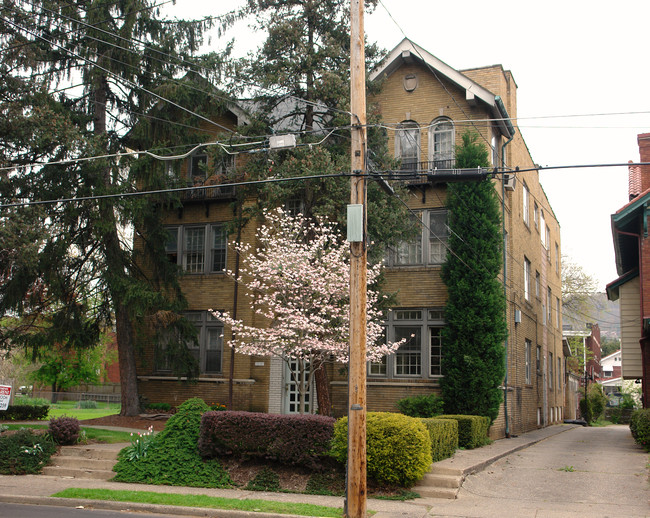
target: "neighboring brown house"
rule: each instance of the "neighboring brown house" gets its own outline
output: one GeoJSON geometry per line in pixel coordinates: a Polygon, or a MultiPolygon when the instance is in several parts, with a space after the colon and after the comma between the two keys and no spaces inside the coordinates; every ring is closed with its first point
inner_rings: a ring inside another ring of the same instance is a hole
{"type": "MultiPolygon", "coordinates": [[[[446,255],[446,186],[418,172],[453,168],[455,147],[468,126],[475,130],[489,149],[493,167],[511,171],[495,176],[494,187],[503,203],[507,275],[503,280],[508,304],[507,380],[503,380],[507,401],[492,429],[493,438],[523,432],[563,420],[566,388],[562,338],[559,225],[539,181],[539,175],[517,126],[516,84],[511,73],[498,65],[458,72],[410,41],[403,40],[368,78],[382,84],[381,92],[369,99],[369,109],[376,109],[389,130],[389,146],[401,160],[401,169],[415,173],[408,183],[411,194],[408,203],[426,225],[418,237],[393,249],[386,259],[386,289],[397,293],[397,304],[386,323],[388,338],[414,337],[408,344],[383,362],[368,364],[368,411],[395,411],[397,400],[412,395],[439,392],[440,360],[446,351],[440,332],[444,324],[446,289],[440,278],[440,269],[446,255]]],[[[183,200],[183,207],[164,216],[172,237],[168,245],[168,256],[186,272],[180,283],[191,307],[187,315],[199,329],[200,345],[195,352],[202,371],[197,383],[181,384],[173,377],[162,348],[149,347],[138,372],[140,393],[151,401],[165,400],[175,405],[192,396],[200,396],[208,402],[226,403],[231,367],[234,374],[234,409],[291,414],[297,410],[296,394],[286,365],[280,359],[234,355],[224,346],[222,325],[208,314],[208,308],[233,311],[234,286],[221,269],[235,269],[235,257],[228,245],[235,237],[223,234],[223,224],[233,218],[233,191],[224,190],[217,196],[198,191],[183,200]]],[[[334,415],[345,415],[347,404],[347,379],[341,366],[329,366],[334,415]]],[[[256,318],[241,293],[238,298],[238,317],[254,322],[256,318]]],[[[206,181],[205,175],[195,180],[193,158],[182,167],[180,174],[199,182],[206,181]]],[[[244,227],[241,240],[254,244],[254,223],[244,227]]],[[[236,124],[236,113],[225,113],[221,125],[236,124]]],[[[234,163],[230,166],[241,172],[242,164],[234,163]]]]}
{"type": "MultiPolygon", "coordinates": [[[[611,216],[613,238],[617,271],[620,277],[607,286],[608,299],[620,301],[622,372],[623,380],[636,380],[642,384],[642,402],[644,409],[650,406],[650,239],[648,239],[648,221],[647,206],[650,201],[650,165],[629,166],[629,202],[611,216]]],[[[650,162],[650,132],[637,136],[641,163],[650,162]]]]}

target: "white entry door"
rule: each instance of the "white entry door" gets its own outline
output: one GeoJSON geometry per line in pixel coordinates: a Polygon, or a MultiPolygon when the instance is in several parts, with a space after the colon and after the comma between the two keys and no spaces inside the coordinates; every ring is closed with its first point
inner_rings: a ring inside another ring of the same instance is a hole
{"type": "Polygon", "coordinates": [[[290,414],[295,413],[300,413],[300,391],[298,382],[300,382],[306,387],[304,412],[307,414],[311,412],[311,387],[307,386],[309,375],[309,362],[300,361],[300,360],[291,359],[285,363],[285,371],[284,375],[285,383],[284,413],[290,414]],[[305,365],[302,374],[300,366],[305,365]],[[298,379],[301,374],[303,379],[298,379]]]}

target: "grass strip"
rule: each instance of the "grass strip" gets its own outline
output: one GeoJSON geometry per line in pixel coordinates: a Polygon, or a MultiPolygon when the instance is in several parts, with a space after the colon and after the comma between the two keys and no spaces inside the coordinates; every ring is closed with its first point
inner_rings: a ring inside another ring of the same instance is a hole
{"type": "MultiPolygon", "coordinates": [[[[129,432],[87,427],[81,426],[81,430],[85,432],[87,440],[90,440],[108,444],[117,443],[128,443],[132,440],[129,432]]],[[[5,424],[11,430],[15,430],[23,428],[38,429],[47,429],[49,425],[15,424],[5,424]]]]}
{"type": "Polygon", "coordinates": [[[343,516],[343,509],[310,504],[261,500],[257,499],[251,500],[243,500],[232,498],[214,497],[206,495],[165,493],[137,491],[98,489],[69,488],[52,495],[53,497],[87,499],[165,505],[245,511],[274,513],[303,516],[315,516],[327,518],[339,518],[343,516]]]}

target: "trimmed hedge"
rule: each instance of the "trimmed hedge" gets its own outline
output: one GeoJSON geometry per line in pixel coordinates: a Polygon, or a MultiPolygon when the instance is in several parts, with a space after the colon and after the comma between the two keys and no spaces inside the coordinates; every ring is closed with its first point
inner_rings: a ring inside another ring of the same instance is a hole
{"type": "MultiPolygon", "coordinates": [[[[404,487],[409,487],[422,478],[431,465],[431,440],[425,426],[420,419],[414,418],[397,413],[379,412],[368,412],[367,417],[366,435],[367,465],[367,476],[380,483],[395,484],[404,487]]],[[[338,420],[334,428],[331,453],[333,457],[341,463],[345,463],[347,459],[348,435],[348,425],[347,416],[338,420]]]]}
{"type": "Polygon", "coordinates": [[[630,420],[630,430],[635,441],[642,446],[648,451],[650,451],[650,409],[645,409],[641,410],[637,410],[632,413],[630,420]]]}
{"type": "Polygon", "coordinates": [[[469,449],[473,449],[485,445],[488,441],[488,434],[491,421],[489,417],[466,415],[439,415],[437,419],[452,419],[458,421],[458,439],[459,447],[469,449]]]}
{"type": "Polygon", "coordinates": [[[228,455],[259,457],[285,464],[315,467],[319,465],[323,457],[327,456],[334,429],[335,418],[317,415],[282,415],[236,411],[211,411],[205,413],[202,418],[198,445],[200,454],[205,458],[211,458],[228,455]]]}
{"type": "Polygon", "coordinates": [[[29,420],[42,420],[47,417],[49,410],[49,405],[40,405],[36,406],[28,405],[12,405],[5,411],[0,411],[0,420],[16,421],[29,420]]]}
{"type": "Polygon", "coordinates": [[[431,418],[443,413],[444,406],[444,402],[442,398],[436,394],[429,394],[425,395],[421,395],[411,396],[398,400],[396,405],[400,412],[408,416],[423,418],[431,418]]]}
{"type": "Polygon", "coordinates": [[[452,456],[458,448],[459,443],[458,434],[458,421],[453,419],[426,418],[421,420],[428,430],[432,445],[432,461],[436,462],[452,456]]]}

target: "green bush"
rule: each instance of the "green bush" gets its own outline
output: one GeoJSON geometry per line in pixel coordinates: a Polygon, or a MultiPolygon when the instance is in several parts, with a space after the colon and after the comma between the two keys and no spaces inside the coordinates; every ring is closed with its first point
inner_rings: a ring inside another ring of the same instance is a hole
{"type": "Polygon", "coordinates": [[[458,434],[458,421],[453,419],[446,419],[429,418],[421,420],[429,432],[432,445],[432,461],[436,462],[452,456],[458,448],[459,443],[458,434]]]}
{"type": "Polygon", "coordinates": [[[200,456],[197,445],[202,414],[208,410],[208,406],[198,397],[186,401],[178,408],[178,412],[168,420],[164,430],[154,435],[147,448],[146,455],[130,460],[127,447],[120,452],[117,463],[114,468],[117,474],[114,481],[199,487],[230,487],[232,483],[228,474],[216,459],[204,461],[200,456]]]}
{"type": "Polygon", "coordinates": [[[592,414],[592,419],[596,421],[601,418],[603,414],[608,400],[603,391],[602,384],[594,383],[589,386],[588,391],[588,398],[591,404],[592,414]]]}
{"type": "Polygon", "coordinates": [[[435,394],[430,394],[426,395],[419,395],[407,397],[397,401],[396,405],[401,413],[411,417],[426,418],[430,418],[439,415],[443,413],[444,403],[441,397],[435,394]]]}
{"type": "MultiPolygon", "coordinates": [[[[367,476],[379,483],[393,484],[405,487],[410,486],[422,478],[431,465],[431,440],[424,424],[418,419],[396,413],[370,412],[367,415],[366,444],[367,456],[367,476]]],[[[332,456],[340,462],[345,463],[347,459],[348,431],[348,422],[346,417],[338,420],[335,426],[331,452],[332,456]]]]}
{"type": "Polygon", "coordinates": [[[56,451],[56,446],[51,439],[44,435],[35,434],[31,429],[22,429],[13,434],[7,435],[6,434],[0,435],[0,474],[7,475],[14,475],[33,474],[40,473],[43,467],[48,463],[50,458],[56,451]]]}
{"type": "Polygon", "coordinates": [[[587,398],[582,398],[579,402],[579,407],[580,413],[583,418],[590,426],[594,419],[592,408],[591,400],[587,398]]]}
{"type": "Polygon", "coordinates": [[[650,451],[650,409],[634,410],[630,419],[630,430],[635,441],[649,451],[650,451]]]}
{"type": "Polygon", "coordinates": [[[50,401],[44,398],[37,397],[17,396],[14,400],[14,405],[35,406],[48,406],[52,403],[50,401]]]}
{"type": "Polygon", "coordinates": [[[491,419],[488,417],[468,415],[440,415],[437,419],[452,419],[458,421],[458,441],[459,447],[471,449],[483,446],[489,442],[488,435],[491,419]]]}
{"type": "Polygon", "coordinates": [[[0,411],[0,420],[14,421],[35,420],[41,420],[47,417],[49,410],[49,405],[42,405],[38,406],[28,405],[12,405],[5,411],[0,411]]]}
{"type": "Polygon", "coordinates": [[[93,400],[82,400],[78,403],[77,407],[81,409],[97,409],[98,407],[97,402],[93,400]]]}

